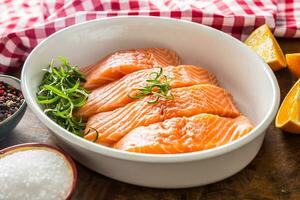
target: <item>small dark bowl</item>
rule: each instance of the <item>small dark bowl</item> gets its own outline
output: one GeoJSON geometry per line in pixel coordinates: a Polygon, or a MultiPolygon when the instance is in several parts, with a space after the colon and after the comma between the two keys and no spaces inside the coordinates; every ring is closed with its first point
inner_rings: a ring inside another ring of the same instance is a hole
{"type": "MultiPolygon", "coordinates": [[[[0,140],[4,139],[7,134],[16,127],[19,122],[23,116],[25,112],[26,108],[26,104],[25,99],[22,104],[16,112],[12,115],[0,123],[0,140]]],[[[5,75],[1,75],[0,73],[0,81],[2,81],[14,87],[19,90],[21,90],[20,80],[12,76],[5,75]]]]}

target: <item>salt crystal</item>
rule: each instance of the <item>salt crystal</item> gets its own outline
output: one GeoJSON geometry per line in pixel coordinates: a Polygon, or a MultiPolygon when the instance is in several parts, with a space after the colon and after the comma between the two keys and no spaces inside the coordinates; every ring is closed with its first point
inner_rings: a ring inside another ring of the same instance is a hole
{"type": "Polygon", "coordinates": [[[3,200],[56,200],[65,199],[72,183],[72,173],[69,166],[63,158],[55,152],[39,149],[37,150],[28,150],[15,152],[0,159],[0,199],[3,200]]]}

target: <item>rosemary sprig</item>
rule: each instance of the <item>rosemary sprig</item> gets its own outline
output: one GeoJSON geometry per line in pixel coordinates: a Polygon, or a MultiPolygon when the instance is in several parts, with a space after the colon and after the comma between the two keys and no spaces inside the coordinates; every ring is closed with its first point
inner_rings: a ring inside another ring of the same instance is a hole
{"type": "Polygon", "coordinates": [[[77,117],[73,115],[73,111],[78,108],[82,106],[86,103],[88,96],[89,92],[83,88],[80,84],[83,81],[85,81],[84,76],[77,70],[77,66],[71,66],[65,58],[61,57],[59,59],[61,63],[58,67],[54,67],[54,60],[49,64],[49,68],[44,70],[46,71],[36,94],[38,103],[43,105],[44,111],[48,116],[58,124],[67,130],[81,137],[84,137],[83,131],[85,127],[85,123],[82,119],[77,117]]]}
{"type": "MultiPolygon", "coordinates": [[[[151,72],[149,75],[149,79],[146,80],[146,85],[140,88],[136,89],[134,89],[138,91],[138,95],[133,96],[130,94],[128,94],[129,97],[133,99],[139,99],[143,97],[148,95],[152,95],[155,97],[154,100],[148,101],[149,104],[156,104],[159,100],[161,98],[168,100],[172,99],[173,97],[171,93],[171,84],[170,86],[171,80],[172,79],[163,74],[163,70],[161,67],[159,72],[151,72]]],[[[133,92],[132,90],[131,93],[133,92]]]]}

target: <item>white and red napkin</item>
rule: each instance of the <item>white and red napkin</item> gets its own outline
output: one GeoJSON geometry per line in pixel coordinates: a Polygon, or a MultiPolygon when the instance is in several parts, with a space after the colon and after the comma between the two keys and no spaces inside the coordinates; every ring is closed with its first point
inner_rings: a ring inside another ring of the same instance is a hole
{"type": "Polygon", "coordinates": [[[0,0],[0,73],[6,72],[20,67],[23,62],[32,49],[41,41],[53,33],[65,27],[78,23],[98,18],[117,16],[134,15],[168,17],[191,21],[210,26],[225,32],[237,38],[242,40],[246,37],[257,27],[266,23],[274,30],[274,34],[279,37],[300,37],[300,0],[193,0],[0,0]]]}

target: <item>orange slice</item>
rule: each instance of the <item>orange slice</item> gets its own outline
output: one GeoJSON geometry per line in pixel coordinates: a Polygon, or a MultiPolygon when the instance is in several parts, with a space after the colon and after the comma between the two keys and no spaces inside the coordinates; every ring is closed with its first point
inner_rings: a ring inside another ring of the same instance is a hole
{"type": "Polygon", "coordinates": [[[294,53],[292,54],[286,54],[286,59],[289,70],[298,78],[300,78],[300,53],[294,53]]]}
{"type": "Polygon", "coordinates": [[[245,40],[245,44],[247,45],[255,51],[258,55],[262,57],[265,62],[270,66],[273,71],[276,71],[286,67],[286,61],[283,53],[277,41],[276,40],[267,24],[266,24],[259,27],[251,33],[251,35],[245,40]]]}
{"type": "Polygon", "coordinates": [[[275,124],[277,128],[280,128],[285,131],[293,133],[300,133],[300,78],[294,85],[289,92],[283,101],[279,110],[276,117],[275,124]]]}

